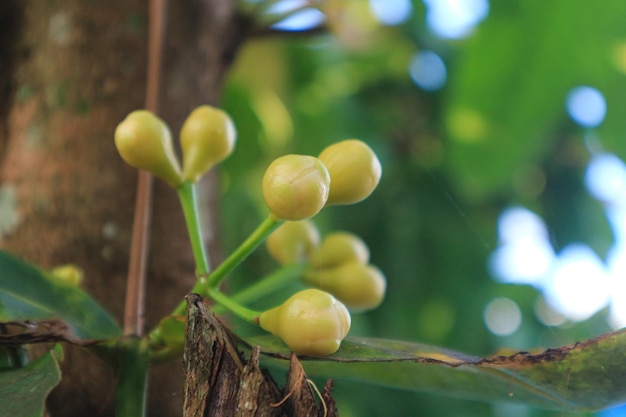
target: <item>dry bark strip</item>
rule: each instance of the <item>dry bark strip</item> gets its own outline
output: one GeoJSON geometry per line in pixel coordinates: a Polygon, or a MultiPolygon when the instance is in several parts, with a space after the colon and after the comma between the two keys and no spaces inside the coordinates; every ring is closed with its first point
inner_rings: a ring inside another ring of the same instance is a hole
{"type": "Polygon", "coordinates": [[[296,356],[292,355],[286,386],[281,391],[268,372],[259,367],[259,348],[255,347],[247,361],[241,352],[236,349],[237,343],[234,337],[210,311],[197,294],[191,294],[186,297],[188,303],[186,337],[183,360],[185,375],[184,400],[184,417],[208,417],[212,416],[229,417],[334,417],[338,415],[334,401],[331,395],[332,383],[327,383],[321,394],[321,401],[317,401],[310,382],[296,356]]]}

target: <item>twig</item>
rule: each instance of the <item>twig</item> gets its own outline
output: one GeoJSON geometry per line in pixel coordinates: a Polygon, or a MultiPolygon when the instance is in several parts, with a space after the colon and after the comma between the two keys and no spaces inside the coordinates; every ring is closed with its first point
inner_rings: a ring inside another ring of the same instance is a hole
{"type": "MultiPolygon", "coordinates": [[[[152,188],[153,180],[152,175],[144,171],[140,171],[138,175],[137,194],[136,199],[132,238],[125,304],[124,323],[124,335],[142,336],[144,329],[145,292],[146,282],[146,274],[152,210],[152,188]]],[[[150,15],[147,76],[145,108],[156,113],[158,109],[158,101],[161,70],[161,59],[166,19],[166,0],[150,0],[149,11],[150,15]]]]}

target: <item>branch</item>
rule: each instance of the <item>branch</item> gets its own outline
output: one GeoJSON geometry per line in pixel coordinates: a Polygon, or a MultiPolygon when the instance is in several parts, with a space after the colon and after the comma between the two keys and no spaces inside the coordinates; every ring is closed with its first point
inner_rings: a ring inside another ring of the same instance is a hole
{"type": "MultiPolygon", "coordinates": [[[[148,172],[140,171],[138,175],[137,193],[134,218],[125,304],[124,323],[124,335],[142,336],[144,329],[145,299],[146,273],[150,232],[153,178],[148,172]]],[[[148,55],[148,67],[145,105],[146,109],[156,113],[158,108],[158,101],[161,70],[161,59],[166,18],[166,0],[151,0],[149,8],[150,17],[148,55]]]]}

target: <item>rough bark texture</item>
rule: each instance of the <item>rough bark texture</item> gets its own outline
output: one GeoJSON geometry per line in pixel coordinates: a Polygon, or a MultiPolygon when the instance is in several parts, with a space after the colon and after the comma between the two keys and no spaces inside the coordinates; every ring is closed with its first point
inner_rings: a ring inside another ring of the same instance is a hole
{"type": "Polygon", "coordinates": [[[302,366],[296,356],[292,355],[286,383],[282,393],[270,376],[259,368],[259,348],[254,348],[247,363],[242,353],[237,350],[237,343],[230,333],[208,309],[197,294],[191,294],[187,296],[188,303],[186,337],[184,357],[185,383],[184,417],[322,417],[337,417],[337,409],[330,393],[332,386],[329,382],[320,395],[322,401],[318,404],[302,366]]]}
{"type": "MultiPolygon", "coordinates": [[[[147,0],[3,0],[0,4],[0,247],[44,268],[71,262],[85,270],[85,288],[121,321],[122,315],[136,180],[136,172],[124,164],[116,153],[112,139],[115,126],[127,113],[144,105],[147,37],[147,0]]],[[[234,12],[234,0],[171,0],[169,4],[160,113],[176,133],[189,110],[202,103],[216,103],[226,70],[230,64],[245,33],[245,23],[234,12]]],[[[174,191],[156,181],[147,300],[147,322],[149,326],[176,305],[192,285],[194,269],[183,220],[174,191]]],[[[64,365],[64,381],[49,400],[52,416],[110,415],[115,381],[111,371],[92,354],[82,349],[68,348],[64,365]]],[[[179,363],[155,369],[152,377],[149,416],[180,415],[182,404],[182,377],[179,363]]],[[[215,225],[215,211],[210,189],[212,182],[210,177],[206,182],[210,223],[215,225]]],[[[215,233],[208,233],[209,247],[215,248],[215,233]]]]}

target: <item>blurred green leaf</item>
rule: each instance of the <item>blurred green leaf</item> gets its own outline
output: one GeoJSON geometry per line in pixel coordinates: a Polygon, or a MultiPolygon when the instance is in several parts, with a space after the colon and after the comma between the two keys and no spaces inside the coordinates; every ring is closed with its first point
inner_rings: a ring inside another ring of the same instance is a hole
{"type": "MultiPolygon", "coordinates": [[[[514,179],[554,147],[555,133],[568,119],[565,110],[565,101],[569,90],[580,85],[592,85],[606,95],[608,108],[618,107],[621,102],[621,92],[626,86],[619,59],[626,31],[621,18],[626,11],[626,4],[621,2],[604,2],[602,6],[582,1],[557,0],[549,2],[531,0],[522,2],[494,4],[489,17],[479,28],[458,57],[451,72],[446,120],[448,134],[451,140],[449,148],[449,167],[467,195],[479,199],[511,187],[514,179]]],[[[625,127],[624,118],[614,115],[606,119],[606,124],[601,131],[614,150],[624,157],[624,141],[617,141],[625,127]]]]}
{"type": "Polygon", "coordinates": [[[43,415],[45,400],[49,393],[61,381],[61,375],[55,350],[54,349],[22,368],[4,372],[0,372],[0,404],[2,404],[2,415],[17,417],[38,417],[43,415]]]}
{"type": "Polygon", "coordinates": [[[111,338],[121,335],[121,330],[111,316],[86,293],[77,287],[58,281],[49,274],[5,252],[0,251],[0,322],[6,322],[28,320],[50,320],[57,319],[62,321],[70,328],[75,339],[90,340],[102,340],[111,338]]]}
{"type": "Polygon", "coordinates": [[[161,330],[161,337],[167,346],[178,346],[182,347],[184,343],[185,323],[185,317],[181,316],[167,316],[161,320],[159,327],[161,330]]]}
{"type": "MultiPolygon", "coordinates": [[[[547,409],[564,410],[596,410],[626,401],[626,330],[603,335],[590,340],[534,354],[522,352],[485,358],[474,357],[441,348],[401,341],[365,338],[348,338],[337,353],[325,358],[300,357],[308,377],[319,377],[345,379],[406,390],[432,392],[466,399],[496,402],[514,402],[547,409]]],[[[262,336],[248,341],[260,346],[274,364],[286,366],[289,353],[280,340],[269,336],[262,336]]]]}

